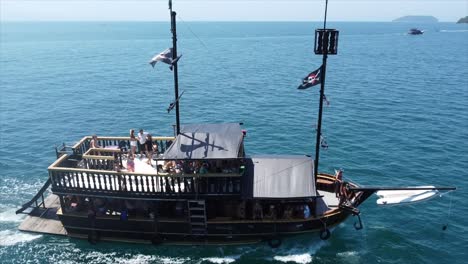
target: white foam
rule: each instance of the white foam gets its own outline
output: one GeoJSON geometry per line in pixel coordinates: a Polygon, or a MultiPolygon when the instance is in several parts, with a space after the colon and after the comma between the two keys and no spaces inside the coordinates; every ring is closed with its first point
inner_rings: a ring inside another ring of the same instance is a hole
{"type": "Polygon", "coordinates": [[[0,246],[10,246],[15,245],[21,243],[25,243],[36,239],[41,237],[43,235],[34,235],[17,231],[5,230],[1,231],[0,232],[0,246]]]}
{"type": "Polygon", "coordinates": [[[312,237],[308,238],[303,241],[299,242],[300,241],[295,241],[291,244],[287,243],[279,250],[273,258],[274,260],[286,263],[288,262],[301,264],[312,263],[313,257],[319,249],[326,245],[326,241],[321,240],[317,237],[312,237]]]}
{"type": "Polygon", "coordinates": [[[440,30],[440,32],[468,32],[468,30],[464,29],[460,29],[456,30],[440,30]]]}
{"type": "Polygon", "coordinates": [[[275,260],[286,263],[288,262],[292,262],[302,264],[312,263],[312,256],[308,253],[303,253],[305,254],[300,254],[284,256],[275,256],[274,259],[275,260]]]}
{"type": "Polygon", "coordinates": [[[16,209],[14,208],[10,209],[6,209],[4,212],[3,209],[0,209],[0,222],[16,222],[16,223],[20,222],[24,219],[25,215],[21,214],[18,214],[18,215],[15,213],[16,209]]]}
{"type": "Polygon", "coordinates": [[[225,258],[216,257],[202,258],[202,261],[206,261],[217,264],[229,264],[234,262],[240,257],[238,256],[234,257],[223,257],[225,258]]]}
{"type": "Polygon", "coordinates": [[[176,258],[169,257],[165,257],[149,255],[137,254],[139,255],[134,255],[128,258],[126,257],[119,257],[115,259],[112,263],[125,264],[142,264],[151,263],[172,264],[182,264],[190,260],[189,258],[184,258],[174,257],[176,258]]]}
{"type": "Polygon", "coordinates": [[[354,251],[348,251],[344,252],[341,252],[337,253],[337,256],[342,257],[348,257],[357,256],[358,254],[358,252],[354,251]]]}
{"type": "Polygon", "coordinates": [[[114,263],[131,264],[139,264],[154,263],[157,259],[157,257],[147,255],[140,254],[133,256],[129,259],[123,258],[117,258],[114,263]]]}
{"type": "Polygon", "coordinates": [[[353,251],[347,251],[343,252],[340,252],[336,254],[336,256],[345,260],[346,260],[347,263],[361,263],[360,257],[358,253],[359,252],[353,251]]]}

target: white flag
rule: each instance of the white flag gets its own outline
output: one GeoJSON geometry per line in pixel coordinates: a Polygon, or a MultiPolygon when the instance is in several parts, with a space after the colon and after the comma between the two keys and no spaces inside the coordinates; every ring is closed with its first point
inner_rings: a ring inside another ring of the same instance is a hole
{"type": "Polygon", "coordinates": [[[172,70],[173,65],[179,60],[181,56],[180,56],[173,60],[172,58],[173,56],[172,52],[172,48],[169,48],[164,51],[156,55],[151,59],[149,63],[151,64],[153,68],[158,61],[171,65],[170,68],[172,70]]]}

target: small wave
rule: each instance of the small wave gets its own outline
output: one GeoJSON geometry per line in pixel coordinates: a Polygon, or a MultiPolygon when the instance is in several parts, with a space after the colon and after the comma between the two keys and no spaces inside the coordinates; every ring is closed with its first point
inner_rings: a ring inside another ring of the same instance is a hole
{"type": "Polygon", "coordinates": [[[182,264],[190,260],[189,258],[185,258],[163,257],[157,257],[156,259],[157,263],[168,264],[182,264]]]}
{"type": "MultiPolygon", "coordinates": [[[[311,238],[307,237],[306,239],[300,242],[295,242],[288,245],[284,245],[285,249],[278,252],[276,256],[273,257],[274,260],[287,263],[288,262],[296,263],[301,264],[311,263],[315,255],[319,249],[326,245],[326,242],[317,238],[311,238]]],[[[330,231],[333,232],[333,229],[330,231]]]]}
{"type": "Polygon", "coordinates": [[[341,252],[337,253],[337,256],[342,257],[349,257],[358,255],[358,252],[354,251],[347,251],[345,252],[341,252]]]}
{"type": "Polygon", "coordinates": [[[19,243],[23,243],[31,241],[41,237],[43,235],[35,235],[19,232],[20,231],[2,230],[4,231],[0,231],[0,246],[10,246],[15,245],[19,243]]]}
{"type": "Polygon", "coordinates": [[[275,256],[274,259],[275,260],[286,263],[288,262],[292,262],[302,264],[312,263],[312,257],[310,254],[306,253],[305,254],[301,254],[284,256],[275,256]]]}
{"type": "Polygon", "coordinates": [[[189,258],[173,257],[167,257],[152,255],[139,254],[135,255],[125,254],[122,256],[120,256],[115,252],[106,253],[97,251],[93,251],[86,254],[85,258],[87,263],[95,264],[102,263],[130,264],[145,264],[149,263],[172,264],[181,264],[185,263],[190,260],[189,258]]]}
{"type": "Polygon", "coordinates": [[[216,257],[202,258],[202,261],[205,261],[216,264],[229,264],[234,262],[241,256],[232,256],[228,257],[220,258],[222,257],[216,257]]]}
{"type": "Polygon", "coordinates": [[[1,208],[0,211],[0,222],[14,222],[18,223],[22,221],[24,217],[24,215],[18,215],[15,213],[16,209],[8,209],[4,211],[1,208]]]}
{"type": "Polygon", "coordinates": [[[138,254],[138,255],[133,256],[130,258],[125,257],[123,258],[118,257],[114,259],[113,263],[126,264],[140,264],[151,263],[172,264],[182,264],[190,260],[189,258],[169,257],[165,257],[149,255],[138,254]]]}
{"type": "Polygon", "coordinates": [[[454,32],[468,32],[468,29],[460,29],[456,30],[440,30],[440,32],[451,32],[449,33],[454,32]]]}
{"type": "Polygon", "coordinates": [[[358,252],[354,251],[346,251],[344,252],[340,252],[336,254],[336,256],[342,259],[345,259],[347,263],[360,263],[360,258],[358,252]]]}

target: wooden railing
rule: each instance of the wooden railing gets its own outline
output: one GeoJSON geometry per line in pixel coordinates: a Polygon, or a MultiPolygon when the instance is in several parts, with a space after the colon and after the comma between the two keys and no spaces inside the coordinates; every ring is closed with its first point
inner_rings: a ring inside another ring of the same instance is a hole
{"type": "Polygon", "coordinates": [[[84,168],[90,169],[105,170],[119,170],[122,166],[122,152],[120,149],[92,148],[91,148],[82,155],[83,162],[84,168]]]}
{"type": "MultiPolygon", "coordinates": [[[[117,146],[121,149],[126,150],[130,150],[130,137],[98,137],[98,143],[101,147],[105,148],[111,146],[117,146]]],[[[90,136],[85,136],[78,142],[72,147],[74,154],[82,155],[88,151],[92,137],[90,136]]],[[[174,137],[153,137],[153,143],[158,145],[158,149],[160,153],[164,152],[175,139],[174,137]]]]}
{"type": "Polygon", "coordinates": [[[69,194],[76,194],[100,196],[151,198],[165,197],[170,196],[195,196],[218,195],[240,195],[241,191],[241,174],[226,174],[220,173],[175,175],[171,174],[165,175],[122,172],[60,167],[60,163],[65,162],[69,155],[65,155],[61,157],[49,167],[49,174],[53,192],[64,195],[69,194]]]}

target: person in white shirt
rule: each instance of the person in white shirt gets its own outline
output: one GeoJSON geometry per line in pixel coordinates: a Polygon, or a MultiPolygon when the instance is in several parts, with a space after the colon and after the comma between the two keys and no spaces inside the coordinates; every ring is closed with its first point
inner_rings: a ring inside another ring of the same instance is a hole
{"type": "Polygon", "coordinates": [[[147,133],[142,130],[144,129],[140,129],[138,135],[137,134],[138,143],[138,147],[140,155],[141,158],[145,153],[146,151],[146,143],[145,145],[147,138],[147,133]]]}

